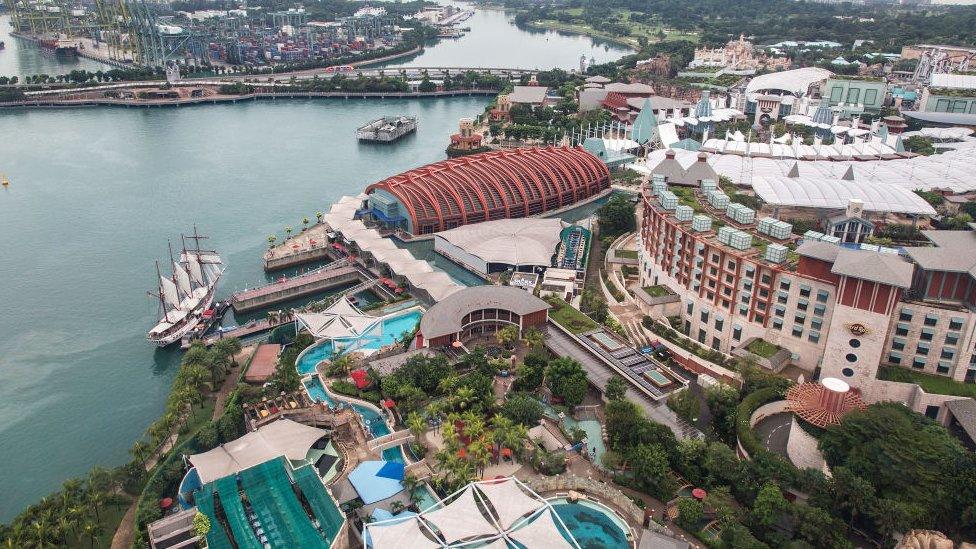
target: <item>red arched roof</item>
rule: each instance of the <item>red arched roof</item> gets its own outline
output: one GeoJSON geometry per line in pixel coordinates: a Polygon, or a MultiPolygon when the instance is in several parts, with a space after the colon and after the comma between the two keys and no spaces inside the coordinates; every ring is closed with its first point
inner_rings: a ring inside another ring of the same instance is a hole
{"type": "Polygon", "coordinates": [[[394,196],[403,204],[411,218],[414,232],[420,234],[441,231],[464,224],[502,218],[523,217],[568,206],[602,192],[610,186],[609,170],[599,159],[581,148],[557,147],[534,147],[482,153],[434,163],[385,179],[366,188],[368,194],[380,188],[394,196]]]}

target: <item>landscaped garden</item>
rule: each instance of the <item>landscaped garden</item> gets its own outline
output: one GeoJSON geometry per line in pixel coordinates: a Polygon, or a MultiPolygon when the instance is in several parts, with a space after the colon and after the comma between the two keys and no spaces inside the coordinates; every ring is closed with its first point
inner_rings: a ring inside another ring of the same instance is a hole
{"type": "Polygon", "coordinates": [[[649,297],[655,298],[664,297],[670,295],[674,295],[674,293],[664,285],[655,285],[653,286],[648,286],[643,288],[643,290],[649,297]]]}
{"type": "Polygon", "coordinates": [[[553,307],[549,311],[549,317],[563,327],[572,333],[577,334],[597,329],[599,324],[565,301],[557,297],[551,296],[545,299],[553,307]]]}
{"type": "Polygon", "coordinates": [[[884,380],[913,383],[918,384],[924,390],[929,393],[976,398],[976,384],[959,382],[944,376],[922,373],[899,367],[881,366],[878,372],[878,378],[884,380]]]}
{"type": "Polygon", "coordinates": [[[749,352],[761,358],[769,359],[782,349],[779,346],[761,339],[756,338],[745,348],[749,352]]]}

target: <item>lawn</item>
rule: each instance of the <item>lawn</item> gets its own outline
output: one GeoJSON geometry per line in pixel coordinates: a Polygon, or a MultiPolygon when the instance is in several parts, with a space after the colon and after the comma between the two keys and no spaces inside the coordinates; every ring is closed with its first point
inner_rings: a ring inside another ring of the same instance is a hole
{"type": "Polygon", "coordinates": [[[761,339],[756,339],[749,344],[747,348],[749,352],[766,359],[770,358],[780,350],[780,347],[776,345],[761,339]]]}
{"type": "Polygon", "coordinates": [[[878,372],[878,379],[894,381],[915,383],[928,393],[960,396],[976,398],[976,384],[958,382],[944,376],[922,373],[899,367],[881,366],[878,372]]]}
{"type": "Polygon", "coordinates": [[[673,294],[666,286],[660,285],[656,285],[654,286],[650,286],[642,288],[646,294],[654,298],[667,296],[673,294]]]}
{"type": "Polygon", "coordinates": [[[549,312],[550,318],[565,328],[573,334],[577,334],[596,329],[600,326],[597,323],[563,300],[553,297],[546,299],[552,307],[549,312]]]}
{"type": "Polygon", "coordinates": [[[615,257],[627,259],[634,259],[634,260],[638,259],[638,251],[634,250],[617,249],[614,253],[615,257]]]}

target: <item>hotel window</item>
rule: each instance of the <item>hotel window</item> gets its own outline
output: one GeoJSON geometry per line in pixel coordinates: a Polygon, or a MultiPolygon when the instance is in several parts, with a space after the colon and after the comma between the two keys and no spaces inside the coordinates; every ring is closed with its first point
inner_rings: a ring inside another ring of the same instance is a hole
{"type": "Polygon", "coordinates": [[[731,274],[727,274],[725,277],[725,280],[727,284],[733,284],[734,280],[734,278],[731,274]]]}
{"type": "Polygon", "coordinates": [[[949,326],[949,330],[958,331],[962,329],[963,325],[963,319],[955,317],[950,319],[949,326]]]}
{"type": "Polygon", "coordinates": [[[703,310],[700,315],[701,322],[703,323],[707,323],[708,321],[709,315],[709,311],[705,310],[703,310]]]}
{"type": "Polygon", "coordinates": [[[718,337],[713,337],[711,347],[717,351],[720,345],[720,341],[718,337]]]}
{"type": "Polygon", "coordinates": [[[941,352],[940,357],[943,359],[951,360],[954,358],[955,354],[955,349],[943,348],[941,352]]]}
{"type": "Polygon", "coordinates": [[[849,88],[848,90],[846,102],[852,104],[857,104],[860,96],[860,89],[856,88],[849,88]]]}
{"type": "Polygon", "coordinates": [[[740,305],[739,308],[739,314],[744,316],[748,314],[748,307],[745,305],[740,305]]]}
{"type": "Polygon", "coordinates": [[[711,262],[716,263],[720,262],[719,261],[719,255],[714,253],[713,253],[711,257],[711,262]]]}
{"type": "Polygon", "coordinates": [[[747,267],[745,270],[745,276],[751,278],[754,276],[755,271],[753,267],[747,267]]]}
{"type": "Polygon", "coordinates": [[[925,344],[919,343],[916,348],[916,352],[920,355],[927,356],[930,350],[929,346],[925,344]]]}
{"type": "Polygon", "coordinates": [[[935,111],[938,112],[949,112],[950,101],[947,99],[937,99],[935,111]]]}
{"type": "Polygon", "coordinates": [[[802,337],[803,331],[803,327],[797,325],[793,327],[792,331],[792,335],[797,338],[802,337]]]}
{"type": "Polygon", "coordinates": [[[778,303],[782,304],[786,304],[788,301],[788,297],[789,297],[787,293],[781,291],[777,293],[777,299],[778,303]]]}
{"type": "Polygon", "coordinates": [[[806,311],[808,307],[809,303],[809,301],[805,299],[799,299],[797,305],[797,309],[799,310],[806,311]]]}
{"type": "Polygon", "coordinates": [[[780,289],[786,291],[790,290],[790,280],[788,279],[782,279],[780,285],[780,289]]]}
{"type": "Polygon", "coordinates": [[[686,310],[688,315],[691,315],[693,312],[694,303],[692,302],[688,302],[687,305],[686,310]]]}
{"type": "Polygon", "coordinates": [[[760,297],[761,297],[765,298],[769,296],[769,291],[765,289],[761,288],[760,288],[758,293],[760,297]]]}
{"type": "Polygon", "coordinates": [[[715,329],[719,331],[723,329],[724,325],[724,318],[720,317],[717,315],[715,319],[715,329]]]}
{"type": "Polygon", "coordinates": [[[892,343],[892,349],[897,350],[904,350],[905,346],[905,340],[901,338],[893,338],[892,343]]]}
{"type": "Polygon", "coordinates": [[[805,324],[806,315],[804,314],[797,314],[795,317],[795,323],[802,325],[805,324]]]}
{"type": "Polygon", "coordinates": [[[733,329],[732,336],[734,340],[739,341],[741,338],[742,329],[741,326],[737,325],[733,325],[733,329]]]}
{"type": "Polygon", "coordinates": [[[925,318],[924,323],[926,326],[933,327],[937,325],[938,321],[938,316],[930,314],[927,314],[925,318]]]}
{"type": "Polygon", "coordinates": [[[910,309],[904,308],[900,310],[899,319],[900,321],[909,322],[913,319],[913,313],[910,309]]]}
{"type": "Polygon", "coordinates": [[[783,325],[783,323],[782,319],[778,318],[774,318],[772,321],[772,326],[774,329],[781,330],[783,325]]]}
{"type": "Polygon", "coordinates": [[[924,368],[926,364],[926,360],[921,358],[915,357],[917,358],[914,358],[912,366],[916,369],[924,369],[924,368]]]}
{"type": "Polygon", "coordinates": [[[772,279],[770,275],[766,273],[763,273],[761,277],[761,283],[765,285],[769,285],[770,284],[772,279]]]}
{"type": "Polygon", "coordinates": [[[877,100],[878,90],[872,89],[866,89],[864,95],[863,104],[869,106],[873,106],[877,100]]]}
{"type": "Polygon", "coordinates": [[[952,113],[965,113],[968,102],[965,100],[954,100],[953,104],[952,113]]]}
{"type": "Polygon", "coordinates": [[[809,333],[808,338],[809,341],[814,343],[818,343],[820,338],[820,332],[815,330],[814,330],[809,333]]]}
{"type": "Polygon", "coordinates": [[[731,260],[729,260],[727,264],[727,268],[730,270],[735,270],[736,266],[735,262],[731,260]]]}
{"type": "Polygon", "coordinates": [[[755,314],[754,317],[755,322],[762,324],[765,322],[765,316],[762,314],[755,314]]]}
{"type": "Polygon", "coordinates": [[[833,104],[841,103],[843,99],[843,86],[832,86],[830,93],[830,102],[833,104]]]}
{"type": "Polygon", "coordinates": [[[893,352],[889,354],[888,358],[888,362],[892,364],[896,364],[897,365],[901,363],[901,359],[902,359],[901,355],[898,353],[893,352]]]}
{"type": "Polygon", "coordinates": [[[722,289],[722,294],[728,297],[730,297],[732,294],[732,290],[730,287],[726,287],[722,289]]]}
{"type": "Polygon", "coordinates": [[[816,329],[818,330],[822,328],[823,321],[821,319],[817,318],[813,318],[812,320],[811,318],[811,328],[816,329]]]}
{"type": "Polygon", "coordinates": [[[800,288],[800,296],[806,298],[810,297],[812,288],[810,286],[806,285],[801,285],[800,288]]]}
{"type": "Polygon", "coordinates": [[[706,333],[704,329],[700,329],[698,332],[698,336],[697,338],[699,343],[703,344],[705,343],[706,333]]]}
{"type": "Polygon", "coordinates": [[[709,274],[713,276],[717,275],[717,268],[714,267],[710,267],[709,270],[709,274]]]}
{"type": "Polygon", "coordinates": [[[745,281],[742,286],[744,290],[749,291],[751,291],[753,287],[753,283],[750,281],[745,281]]]}
{"type": "Polygon", "coordinates": [[[950,369],[950,364],[942,361],[940,361],[937,366],[936,372],[944,375],[949,373],[950,369]]]}
{"type": "Polygon", "coordinates": [[[959,340],[959,333],[947,333],[945,340],[945,345],[957,345],[959,340]]]}
{"type": "Polygon", "coordinates": [[[818,302],[822,303],[826,303],[829,297],[829,292],[826,290],[818,290],[816,298],[818,302]]]}
{"type": "Polygon", "coordinates": [[[816,304],[814,308],[814,315],[819,316],[823,316],[825,313],[826,308],[825,305],[820,304],[816,304]]]}
{"type": "Polygon", "coordinates": [[[749,295],[743,295],[740,300],[743,304],[748,304],[749,302],[749,295]]]}
{"type": "Polygon", "coordinates": [[[923,341],[932,341],[934,336],[934,331],[929,329],[923,329],[920,334],[919,339],[923,341]]]}
{"type": "Polygon", "coordinates": [[[762,311],[766,311],[768,305],[764,302],[757,302],[756,307],[756,309],[762,311]]]}
{"type": "Polygon", "coordinates": [[[897,324],[895,334],[901,336],[908,336],[909,326],[906,324],[898,323],[900,324],[897,324]]]}
{"type": "Polygon", "coordinates": [[[731,302],[728,300],[722,300],[722,307],[726,309],[730,309],[731,305],[731,302]]]}
{"type": "Polygon", "coordinates": [[[774,314],[779,317],[784,317],[785,315],[785,307],[776,306],[775,308],[774,306],[774,314]]]}
{"type": "Polygon", "coordinates": [[[711,279],[709,279],[707,283],[709,288],[710,288],[714,289],[716,286],[716,284],[715,280],[711,279]]]}

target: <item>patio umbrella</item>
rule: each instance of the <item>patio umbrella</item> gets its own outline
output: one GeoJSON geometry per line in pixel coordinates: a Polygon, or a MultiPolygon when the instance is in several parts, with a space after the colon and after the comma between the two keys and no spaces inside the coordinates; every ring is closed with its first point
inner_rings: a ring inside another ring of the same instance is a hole
{"type": "Polygon", "coordinates": [[[168,497],[161,499],[159,504],[161,508],[165,510],[166,509],[170,508],[173,504],[173,499],[168,497]]]}

